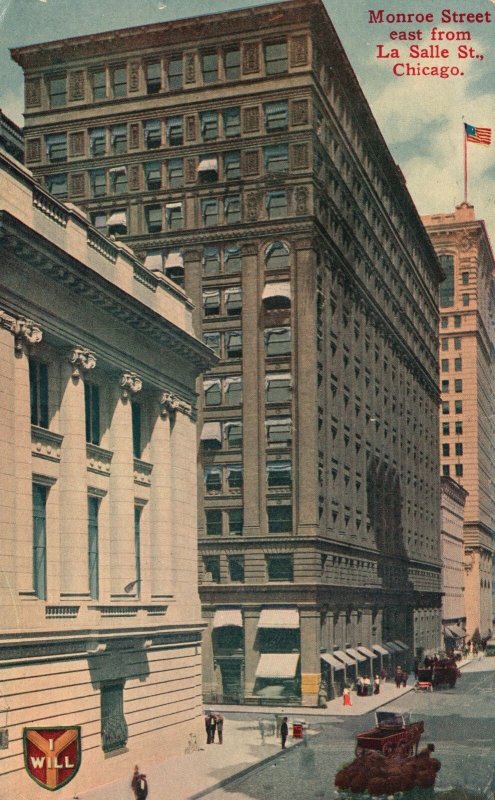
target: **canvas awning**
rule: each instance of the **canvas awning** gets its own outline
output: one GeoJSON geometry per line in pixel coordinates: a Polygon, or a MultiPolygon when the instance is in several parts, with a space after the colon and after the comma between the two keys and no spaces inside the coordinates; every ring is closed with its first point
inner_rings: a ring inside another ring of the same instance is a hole
{"type": "Polygon", "coordinates": [[[208,159],[202,159],[199,163],[197,169],[198,172],[202,172],[211,171],[218,172],[218,158],[210,158],[208,159]]]}
{"type": "Polygon", "coordinates": [[[331,654],[327,653],[321,653],[320,655],[321,659],[327,663],[335,670],[339,670],[344,669],[344,664],[340,661],[332,656],[331,654]]]}
{"type": "Polygon", "coordinates": [[[367,661],[366,657],[356,650],[357,649],[351,648],[346,648],[346,653],[352,658],[356,661],[361,662],[367,661]]]}
{"type": "Polygon", "coordinates": [[[383,645],[379,644],[375,644],[371,646],[373,650],[381,655],[386,655],[386,656],[390,655],[390,653],[383,645]]]}
{"type": "Polygon", "coordinates": [[[408,645],[407,645],[400,640],[394,640],[394,642],[400,649],[404,651],[409,649],[408,645]]]}
{"type": "Polygon", "coordinates": [[[335,650],[332,654],[333,656],[341,661],[345,664],[349,666],[354,666],[356,663],[355,659],[353,658],[345,652],[341,650],[335,650]]]}
{"type": "Polygon", "coordinates": [[[356,649],[362,654],[368,658],[372,659],[376,658],[376,654],[374,653],[366,647],[364,646],[358,646],[356,649]]]}
{"type": "Polygon", "coordinates": [[[270,653],[268,654],[261,654],[256,670],[256,678],[275,678],[286,679],[295,678],[299,660],[299,654],[289,653],[270,653]]]}
{"type": "Polygon", "coordinates": [[[403,652],[402,648],[398,646],[395,642],[386,642],[385,645],[391,653],[401,653],[403,652]]]}
{"type": "Polygon", "coordinates": [[[289,300],[291,299],[291,290],[289,282],[277,282],[275,283],[267,283],[264,287],[262,296],[262,300],[265,300],[269,298],[279,297],[283,297],[289,300]]]}
{"type": "Polygon", "coordinates": [[[447,634],[449,633],[455,638],[465,638],[467,635],[466,631],[460,627],[456,625],[448,625],[450,626],[445,626],[445,630],[447,634]]]}
{"type": "Polygon", "coordinates": [[[203,426],[201,434],[201,441],[217,441],[221,443],[222,440],[221,435],[221,422],[206,422],[203,426]]]}
{"type": "Polygon", "coordinates": [[[165,261],[165,269],[167,269],[179,267],[183,268],[184,264],[183,257],[180,251],[172,251],[167,254],[165,261]]]}
{"type": "Polygon", "coordinates": [[[108,226],[120,225],[127,226],[127,212],[124,210],[114,212],[108,217],[107,222],[108,226]]]}
{"type": "Polygon", "coordinates": [[[240,609],[220,609],[214,612],[213,627],[214,629],[218,628],[231,626],[236,627],[243,627],[242,613],[240,609]]]}
{"type": "Polygon", "coordinates": [[[161,270],[163,265],[163,257],[162,253],[153,253],[145,255],[144,266],[151,270],[161,270]]]}
{"type": "Polygon", "coordinates": [[[259,619],[258,628],[287,629],[298,629],[300,625],[299,620],[299,613],[297,609],[293,608],[277,608],[275,609],[262,609],[259,619]]]}

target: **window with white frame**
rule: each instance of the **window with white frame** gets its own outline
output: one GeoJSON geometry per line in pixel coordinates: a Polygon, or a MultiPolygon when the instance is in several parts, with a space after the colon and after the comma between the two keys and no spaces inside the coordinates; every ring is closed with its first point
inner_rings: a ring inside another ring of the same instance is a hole
{"type": "Polygon", "coordinates": [[[222,400],[221,380],[218,378],[210,378],[204,380],[204,394],[205,406],[213,406],[221,404],[222,400]]]}
{"type": "Polygon", "coordinates": [[[264,44],[265,73],[268,75],[277,74],[287,72],[288,66],[287,43],[286,41],[277,41],[264,44]]]}
{"type": "Polygon", "coordinates": [[[239,449],[242,447],[243,425],[241,421],[237,421],[233,422],[228,422],[224,423],[224,433],[225,439],[228,449],[239,449]]]}
{"type": "Polygon", "coordinates": [[[267,210],[269,219],[278,219],[287,217],[288,211],[287,191],[273,191],[266,193],[265,203],[267,210]]]}
{"type": "Polygon", "coordinates": [[[162,184],[161,169],[161,162],[159,161],[144,162],[144,169],[146,189],[152,191],[160,189],[162,184]]]}
{"type": "Polygon", "coordinates": [[[60,134],[53,134],[45,136],[47,159],[49,163],[59,163],[67,161],[67,135],[65,132],[60,134]]]}
{"type": "Polygon", "coordinates": [[[291,351],[291,329],[288,327],[284,327],[280,328],[270,328],[265,330],[265,351],[267,356],[273,356],[290,355],[291,351]]]}
{"type": "Polygon", "coordinates": [[[161,123],[160,119],[151,119],[143,121],[144,135],[144,141],[146,149],[150,149],[159,148],[161,145],[161,123]]]}
{"type": "Polygon", "coordinates": [[[265,249],[265,267],[268,269],[287,269],[290,265],[290,251],[287,245],[281,242],[273,242],[265,249]]]}
{"type": "Polygon", "coordinates": [[[288,447],[291,443],[292,434],[291,429],[291,417],[274,417],[266,420],[265,424],[266,428],[267,442],[268,446],[288,447]]]}
{"type": "Polygon", "coordinates": [[[225,224],[234,224],[241,221],[241,200],[239,195],[235,195],[224,198],[224,220],[225,224]]]}
{"type": "Polygon", "coordinates": [[[174,158],[168,160],[167,164],[168,180],[168,184],[169,188],[179,188],[183,186],[184,175],[183,162],[183,158],[174,158]]]}
{"type": "Polygon", "coordinates": [[[231,180],[238,179],[241,173],[240,168],[240,151],[229,151],[224,154],[224,180],[231,180]]]}
{"type": "Polygon", "coordinates": [[[268,102],[264,105],[265,123],[266,131],[282,130],[288,128],[288,101],[286,100],[268,102]]]}
{"type": "Polygon", "coordinates": [[[207,289],[203,291],[203,312],[205,317],[212,316],[220,315],[220,289],[207,289]]]}
{"type": "Polygon", "coordinates": [[[230,406],[242,404],[242,377],[239,376],[225,378],[223,382],[224,388],[224,400],[225,404],[230,406]]]}
{"type": "Polygon", "coordinates": [[[286,403],[290,402],[291,396],[291,377],[290,373],[272,373],[266,375],[265,381],[266,401],[268,403],[286,403]]]}
{"type": "Polygon", "coordinates": [[[182,116],[174,116],[167,118],[166,125],[167,139],[169,146],[177,146],[183,144],[183,120],[182,116]]]}
{"type": "Polygon", "coordinates": [[[165,207],[167,223],[168,230],[175,230],[183,228],[183,208],[182,203],[175,203],[167,204],[165,207]]]}
{"type": "Polygon", "coordinates": [[[241,331],[225,331],[225,357],[229,359],[240,358],[242,357],[242,335],[241,331]]]}
{"type": "Polygon", "coordinates": [[[225,137],[229,137],[240,136],[241,130],[240,107],[233,107],[222,110],[223,124],[223,132],[225,137]]]}
{"type": "Polygon", "coordinates": [[[290,461],[278,461],[274,462],[268,462],[266,466],[268,488],[289,488],[292,483],[292,467],[290,461]]]}
{"type": "Polygon", "coordinates": [[[201,119],[201,133],[203,141],[213,140],[217,138],[219,133],[218,126],[218,112],[214,111],[206,111],[201,113],[200,117],[201,119]]]}

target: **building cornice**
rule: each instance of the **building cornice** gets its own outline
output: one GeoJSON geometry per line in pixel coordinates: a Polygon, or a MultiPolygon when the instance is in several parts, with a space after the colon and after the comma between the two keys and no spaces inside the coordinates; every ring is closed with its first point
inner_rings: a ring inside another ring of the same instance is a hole
{"type": "Polygon", "coordinates": [[[448,476],[440,476],[441,486],[441,492],[464,507],[466,498],[470,494],[467,490],[452,478],[448,476]]]}

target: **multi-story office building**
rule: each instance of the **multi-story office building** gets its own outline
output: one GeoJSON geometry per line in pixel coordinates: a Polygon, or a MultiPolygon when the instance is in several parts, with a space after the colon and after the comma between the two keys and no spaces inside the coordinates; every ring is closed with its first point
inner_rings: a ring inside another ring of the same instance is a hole
{"type": "Polygon", "coordinates": [[[487,636],[492,626],[492,577],[493,539],[495,532],[495,375],[495,263],[484,221],[476,220],[473,206],[462,202],[453,213],[427,216],[423,219],[447,277],[440,287],[440,357],[442,402],[440,410],[441,466],[443,475],[452,477],[467,490],[464,525],[466,622],[468,638],[478,630],[480,637],[487,636]]]}
{"type": "Polygon", "coordinates": [[[0,110],[0,148],[13,156],[18,161],[23,162],[24,158],[24,143],[22,130],[8,117],[0,110]]]}
{"type": "MultiPolygon", "coordinates": [[[[96,784],[118,779],[153,750],[182,752],[190,731],[203,729],[201,709],[201,614],[196,582],[197,544],[195,495],[195,380],[201,369],[210,368],[215,358],[193,335],[191,304],[175,284],[147,270],[129,250],[101,236],[80,211],[54,200],[22,165],[0,152],[0,410],[0,540],[1,560],[0,583],[0,745],[2,797],[40,798],[41,788],[28,774],[23,757],[23,729],[81,726],[83,762],[72,784],[75,795],[96,784]]],[[[32,776],[53,791],[68,777],[64,757],[46,769],[44,750],[25,760],[32,776]]]]}
{"type": "Polygon", "coordinates": [[[322,673],[331,686],[372,668],[392,651],[439,648],[441,617],[437,403],[437,287],[441,276],[437,260],[398,168],[387,149],[321,0],[292,0],[283,3],[18,49],[12,55],[24,69],[26,81],[26,144],[29,164],[48,189],[81,205],[96,226],[129,241],[149,266],[183,283],[195,306],[196,331],[221,359],[201,388],[203,403],[198,441],[200,593],[208,630],[204,645],[204,686],[207,699],[271,698],[316,703],[322,673]]]}
{"type": "Polygon", "coordinates": [[[441,476],[441,540],[442,586],[443,595],[442,604],[442,620],[444,644],[447,650],[462,646],[466,637],[465,594],[464,525],[464,513],[467,491],[458,483],[448,476],[441,476]]]}

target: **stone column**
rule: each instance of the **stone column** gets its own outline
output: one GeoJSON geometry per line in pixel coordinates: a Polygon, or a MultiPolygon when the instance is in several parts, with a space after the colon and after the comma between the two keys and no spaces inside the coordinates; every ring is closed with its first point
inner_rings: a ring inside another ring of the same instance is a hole
{"type": "Polygon", "coordinates": [[[161,394],[159,406],[152,428],[150,447],[150,460],[153,465],[151,483],[149,511],[150,522],[151,600],[163,599],[172,595],[171,561],[172,557],[172,539],[173,533],[171,513],[171,500],[172,472],[170,445],[170,431],[171,419],[165,401],[165,393],[161,394]]]}
{"type": "Polygon", "coordinates": [[[260,340],[259,323],[259,315],[261,292],[261,280],[258,265],[258,253],[255,245],[243,245],[242,314],[243,353],[242,364],[243,386],[243,476],[244,534],[258,536],[266,516],[264,402],[264,343],[260,340]]]}
{"type": "Polygon", "coordinates": [[[300,609],[300,618],[301,658],[301,697],[302,705],[315,707],[318,703],[318,692],[321,680],[320,647],[321,643],[320,616],[318,609],[300,609]]]}
{"type": "Polygon", "coordinates": [[[319,527],[318,510],[319,487],[318,480],[318,432],[316,312],[316,276],[315,259],[311,239],[295,241],[296,260],[292,292],[294,331],[294,357],[293,362],[295,391],[293,402],[293,420],[294,432],[293,436],[295,500],[294,518],[297,522],[295,531],[300,535],[317,535],[319,527]]]}
{"type": "Polygon", "coordinates": [[[61,384],[60,427],[64,437],[60,467],[59,494],[62,512],[60,516],[60,597],[66,599],[88,596],[88,549],[87,468],[84,386],[83,376],[95,367],[96,361],[94,354],[82,347],[74,347],[61,367],[61,384]]]}
{"type": "Polygon", "coordinates": [[[112,599],[133,599],[139,594],[140,588],[135,585],[129,587],[129,591],[125,593],[125,587],[135,581],[134,510],[134,464],[133,449],[131,397],[142,389],[142,380],[134,372],[123,372],[118,383],[114,388],[114,406],[110,429],[110,448],[113,452],[111,468],[109,495],[110,517],[110,589],[112,599]]]}
{"type": "Polygon", "coordinates": [[[215,696],[221,691],[217,681],[217,671],[215,670],[212,635],[213,633],[212,627],[215,610],[204,610],[202,615],[204,621],[208,623],[208,627],[203,631],[202,646],[203,689],[205,702],[215,702],[215,696]]]}
{"type": "Polygon", "coordinates": [[[244,698],[253,696],[256,669],[258,664],[260,655],[257,640],[257,628],[260,614],[259,610],[244,609],[243,613],[244,625],[244,651],[245,655],[244,672],[244,698]]]}

